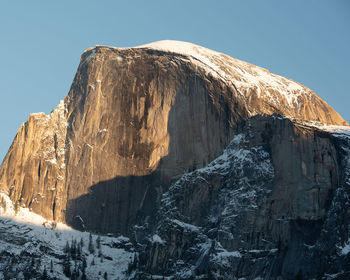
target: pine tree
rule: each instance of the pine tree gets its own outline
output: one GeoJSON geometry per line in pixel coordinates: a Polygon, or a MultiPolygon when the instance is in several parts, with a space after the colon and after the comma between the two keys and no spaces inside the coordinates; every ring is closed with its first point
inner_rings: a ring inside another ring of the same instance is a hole
{"type": "Polygon", "coordinates": [[[71,275],[70,263],[70,259],[69,255],[66,255],[63,263],[63,273],[64,273],[66,277],[70,277],[71,275]]]}
{"type": "Polygon", "coordinates": [[[101,249],[101,239],[99,234],[96,240],[96,245],[97,249],[101,249]]]}
{"type": "Polygon", "coordinates": [[[78,279],[76,273],[76,272],[74,269],[71,275],[71,278],[69,279],[73,280],[77,280],[78,279]]]}
{"type": "Polygon", "coordinates": [[[83,269],[82,274],[81,280],[87,280],[85,269],[83,269]]]}
{"type": "Polygon", "coordinates": [[[89,241],[88,248],[90,253],[93,254],[95,251],[95,249],[92,241],[92,237],[91,232],[89,236],[89,241]]]}
{"type": "Polygon", "coordinates": [[[7,206],[6,202],[4,198],[5,197],[1,197],[0,207],[4,208],[3,209],[3,212],[6,212],[7,206]]]}
{"type": "Polygon", "coordinates": [[[80,245],[82,249],[84,246],[83,236],[82,238],[81,236],[80,245]]]}
{"type": "Polygon", "coordinates": [[[37,260],[36,266],[36,270],[39,271],[40,269],[41,264],[41,260],[39,257],[37,260]]]}
{"type": "Polygon", "coordinates": [[[64,252],[66,255],[70,253],[70,247],[68,241],[66,241],[66,244],[64,248],[64,252]]]}
{"type": "Polygon", "coordinates": [[[55,221],[54,220],[51,224],[52,229],[56,229],[57,227],[57,222],[55,221]]]}
{"type": "Polygon", "coordinates": [[[107,272],[105,272],[104,275],[104,279],[107,280],[108,278],[107,272]]]}
{"type": "Polygon", "coordinates": [[[303,280],[303,274],[300,268],[297,275],[296,274],[296,279],[299,280],[303,280]]]}
{"type": "Polygon", "coordinates": [[[85,256],[83,255],[82,270],[82,278],[80,279],[85,280],[87,279],[86,276],[86,270],[87,264],[85,256]]]}
{"type": "Polygon", "coordinates": [[[15,216],[16,215],[17,215],[19,211],[20,207],[19,203],[17,200],[14,205],[15,216]]]}
{"type": "Polygon", "coordinates": [[[53,262],[51,259],[50,264],[50,273],[53,273],[53,262]]]}
{"type": "Polygon", "coordinates": [[[45,266],[41,279],[43,280],[47,280],[48,278],[47,269],[46,271],[46,266],[45,266]]]}
{"type": "Polygon", "coordinates": [[[71,243],[70,251],[72,259],[75,260],[76,260],[77,250],[76,245],[76,241],[74,238],[71,243]]]}
{"type": "Polygon", "coordinates": [[[83,260],[82,261],[83,269],[86,269],[87,268],[87,264],[85,256],[83,254],[83,259],[82,257],[83,260]]]}
{"type": "Polygon", "coordinates": [[[72,274],[71,279],[79,279],[79,270],[77,264],[77,262],[75,262],[75,266],[72,274]]]}
{"type": "Polygon", "coordinates": [[[31,272],[30,271],[27,271],[23,272],[23,274],[24,280],[29,280],[33,277],[31,277],[31,272]]]}
{"type": "Polygon", "coordinates": [[[81,260],[82,258],[82,250],[81,245],[79,242],[77,245],[77,259],[81,260]]]}
{"type": "Polygon", "coordinates": [[[137,268],[138,264],[137,254],[135,253],[134,252],[133,261],[128,264],[128,266],[127,273],[130,274],[131,274],[131,272],[137,268]]]}

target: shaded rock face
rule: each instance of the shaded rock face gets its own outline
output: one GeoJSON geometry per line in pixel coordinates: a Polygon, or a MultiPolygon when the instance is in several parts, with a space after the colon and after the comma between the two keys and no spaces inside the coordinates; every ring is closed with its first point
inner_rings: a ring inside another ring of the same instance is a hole
{"type": "Polygon", "coordinates": [[[302,126],[280,117],[258,117],[250,120],[241,126],[239,134],[232,141],[223,154],[206,167],[185,174],[164,194],[158,215],[158,223],[154,232],[158,238],[151,238],[141,256],[142,270],[154,275],[175,275],[183,279],[206,277],[210,279],[229,279],[245,277],[250,280],[259,277],[266,279],[310,279],[349,270],[349,261],[341,252],[341,248],[348,239],[348,177],[347,169],[348,157],[349,140],[340,140],[322,131],[302,126]]]}
{"type": "MultiPolygon", "coordinates": [[[[226,279],[240,277],[274,279],[278,277],[293,279],[302,275],[314,276],[329,260],[321,256],[328,254],[337,255],[336,248],[340,248],[347,241],[348,209],[343,188],[347,183],[346,158],[347,140],[340,140],[330,134],[302,124],[303,121],[319,121],[337,125],[346,123],[336,112],[310,90],[292,81],[270,73],[266,70],[216,53],[212,54],[198,47],[195,54],[177,53],[158,47],[119,49],[104,47],[96,47],[84,53],[69,94],[51,114],[32,114],[19,130],[0,168],[0,190],[8,193],[11,199],[49,219],[66,222],[74,227],[105,233],[124,234],[134,239],[134,244],[140,254],[137,270],[141,279],[154,274],[176,275],[184,279],[204,275],[214,280],[213,272],[226,279]],[[285,117],[298,120],[293,122],[285,117]]],[[[323,274],[343,265],[343,257],[335,257],[327,269],[321,270],[323,274]]]]}

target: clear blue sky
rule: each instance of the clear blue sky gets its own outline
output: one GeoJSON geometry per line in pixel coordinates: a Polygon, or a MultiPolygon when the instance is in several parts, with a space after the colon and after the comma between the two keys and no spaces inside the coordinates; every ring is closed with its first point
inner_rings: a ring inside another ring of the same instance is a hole
{"type": "Polygon", "coordinates": [[[346,0],[258,0],[254,1],[246,0],[209,1],[201,0],[151,1],[96,1],[52,1],[2,0],[0,8],[0,132],[0,160],[1,162],[12,141],[21,123],[25,121],[31,112],[42,112],[49,113],[68,92],[80,59],[81,53],[87,48],[95,45],[134,46],[158,40],[169,39],[187,41],[213,49],[266,68],[273,72],[293,79],[311,88],[336,110],[349,122],[350,118],[350,94],[349,90],[350,74],[350,1],[346,0]]]}

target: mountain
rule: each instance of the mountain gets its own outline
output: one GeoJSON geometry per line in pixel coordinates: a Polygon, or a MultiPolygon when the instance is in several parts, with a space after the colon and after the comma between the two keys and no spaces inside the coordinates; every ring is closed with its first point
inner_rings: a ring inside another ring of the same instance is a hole
{"type": "Polygon", "coordinates": [[[50,220],[66,223],[78,229],[106,234],[123,235],[131,240],[137,256],[132,277],[142,279],[169,276],[185,279],[259,279],[327,279],[329,274],[340,279],[350,271],[347,247],[349,243],[348,220],[348,153],[349,149],[348,124],[336,112],[311,90],[294,81],[271,73],[267,70],[196,45],[174,41],[161,41],[133,48],[120,48],[97,46],[84,52],[69,93],[51,114],[31,114],[27,122],[21,126],[0,168],[0,190],[14,202],[50,220]]]}

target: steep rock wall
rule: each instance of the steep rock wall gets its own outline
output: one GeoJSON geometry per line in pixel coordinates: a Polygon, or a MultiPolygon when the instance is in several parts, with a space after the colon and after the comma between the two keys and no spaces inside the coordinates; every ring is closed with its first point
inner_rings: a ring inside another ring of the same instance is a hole
{"type": "Polygon", "coordinates": [[[334,220],[346,219],[348,206],[346,199],[348,191],[344,192],[343,184],[349,180],[344,178],[344,155],[337,153],[342,149],[333,136],[320,130],[295,123],[278,116],[253,118],[240,126],[239,132],[221,156],[204,168],[183,175],[164,195],[158,215],[158,223],[155,231],[150,233],[151,238],[146,242],[147,246],[140,259],[141,267],[140,271],[153,275],[175,275],[183,279],[192,279],[195,275],[212,279],[254,278],[273,279],[312,279],[337,270],[342,266],[348,264],[337,250],[338,243],[348,239],[348,233],[345,225],[334,220]],[[332,262],[326,257],[332,255],[332,262]]]}
{"type": "Polygon", "coordinates": [[[128,233],[134,224],[153,216],[162,195],[173,179],[187,171],[202,167],[221,154],[238,130],[237,125],[255,114],[285,113],[290,117],[339,124],[345,121],[317,96],[304,87],[296,87],[294,82],[272,74],[258,67],[232,59],[224,55],[205,53],[209,61],[194,54],[178,53],[156,47],[148,47],[121,49],[106,47],[96,47],[84,53],[70,91],[65,99],[51,115],[35,114],[21,127],[0,169],[0,189],[8,193],[12,200],[16,201],[49,219],[66,222],[98,231],[128,233]],[[280,80],[281,90],[288,89],[288,94],[276,91],[275,82],[280,80]],[[294,106],[291,110],[286,99],[295,93],[297,98],[292,98],[294,106]],[[272,104],[271,93],[280,101],[272,104]],[[261,88],[256,86],[261,79],[261,88]],[[248,77],[252,78],[250,86],[248,77]]]}

